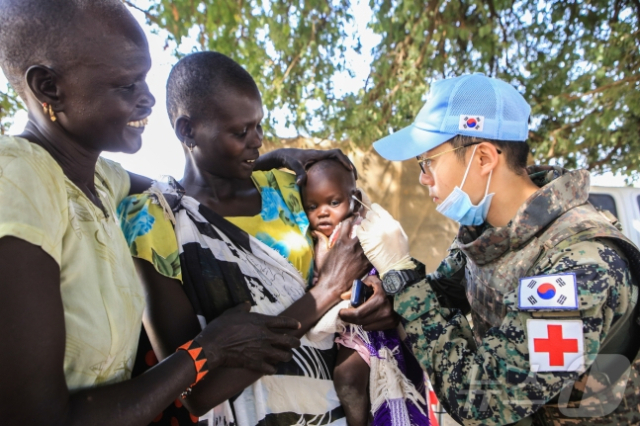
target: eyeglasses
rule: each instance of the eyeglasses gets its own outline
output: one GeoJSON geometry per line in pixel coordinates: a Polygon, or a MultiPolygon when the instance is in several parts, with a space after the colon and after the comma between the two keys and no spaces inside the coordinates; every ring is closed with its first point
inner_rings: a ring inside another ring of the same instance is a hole
{"type": "MultiPolygon", "coordinates": [[[[482,143],[480,140],[479,142],[475,142],[464,145],[448,150],[442,152],[426,158],[421,158],[420,156],[416,157],[421,170],[423,174],[427,174],[427,168],[430,172],[431,162],[432,160],[447,153],[455,151],[460,149],[465,148],[482,143]]],[[[501,150],[497,150],[498,154],[501,154],[501,150]]]]}

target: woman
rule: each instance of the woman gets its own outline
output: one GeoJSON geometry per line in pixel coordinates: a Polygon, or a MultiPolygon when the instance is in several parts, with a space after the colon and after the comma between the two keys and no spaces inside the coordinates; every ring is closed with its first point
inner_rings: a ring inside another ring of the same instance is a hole
{"type": "MultiPolygon", "coordinates": [[[[183,146],[187,159],[183,181],[154,186],[155,196],[146,194],[125,200],[121,206],[123,227],[130,236],[129,241],[148,293],[149,314],[144,323],[160,359],[172,352],[185,335],[195,334],[200,327],[241,301],[250,301],[254,312],[286,315],[301,321],[301,328],[291,333],[301,338],[321,316],[340,300],[340,294],[348,290],[353,279],[364,274],[369,268],[357,241],[344,231],[340,237],[341,254],[330,252],[315,286],[305,293],[312,268],[312,243],[307,234],[308,224],[293,175],[278,171],[254,172],[254,166],[262,140],[261,122],[263,115],[261,96],[251,76],[235,62],[218,52],[201,52],[184,57],[173,69],[167,85],[167,104],[174,129],[183,146]],[[140,223],[153,222],[152,228],[137,232],[140,223]],[[164,320],[170,312],[171,322],[164,320]]],[[[236,424],[241,425],[346,424],[331,379],[335,355],[332,335],[315,342],[303,337],[301,349],[294,353],[294,360],[279,366],[275,377],[261,378],[261,374],[244,369],[227,369],[208,376],[184,402],[192,413],[201,415],[223,401],[234,398],[207,415],[210,424],[236,424]]]]}
{"type": "Polygon", "coordinates": [[[299,344],[295,338],[283,335],[281,330],[298,328],[298,321],[248,314],[248,306],[240,306],[176,345],[190,345],[166,357],[165,361],[135,380],[129,380],[141,325],[144,297],[127,246],[114,215],[117,204],[130,190],[143,191],[144,179],[132,180],[120,166],[99,157],[102,150],[134,152],[140,148],[143,127],[155,101],[144,80],[151,64],[147,43],[140,27],[120,1],[85,2],[38,0],[9,0],[0,2],[0,66],[29,109],[29,124],[19,137],[0,136],[0,332],[4,340],[0,354],[0,422],[5,425],[143,425],[149,423],[157,413],[206,374],[206,366],[214,373],[221,366],[251,367],[269,373],[279,361],[291,359],[289,348],[299,344]]]}

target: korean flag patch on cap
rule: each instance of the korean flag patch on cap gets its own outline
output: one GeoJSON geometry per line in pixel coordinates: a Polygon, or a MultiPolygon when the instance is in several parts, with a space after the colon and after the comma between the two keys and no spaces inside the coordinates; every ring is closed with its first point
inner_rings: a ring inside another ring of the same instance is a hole
{"type": "Polygon", "coordinates": [[[528,319],[526,323],[528,340],[530,370],[534,372],[545,372],[556,371],[567,372],[582,371],[584,366],[584,349],[583,324],[581,320],[554,320],[528,319]]]}
{"type": "Polygon", "coordinates": [[[556,274],[522,278],[519,280],[518,301],[518,308],[524,310],[578,310],[577,286],[575,274],[556,274]]]}
{"type": "Polygon", "coordinates": [[[459,122],[459,130],[466,130],[477,131],[482,132],[484,125],[484,116],[460,115],[459,122]]]}

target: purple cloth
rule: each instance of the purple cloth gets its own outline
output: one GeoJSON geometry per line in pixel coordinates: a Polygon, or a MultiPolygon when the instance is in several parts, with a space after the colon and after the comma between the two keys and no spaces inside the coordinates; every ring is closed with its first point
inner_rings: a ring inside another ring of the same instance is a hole
{"type": "MultiPolygon", "coordinates": [[[[365,332],[371,344],[363,343],[367,348],[371,357],[380,358],[379,351],[384,347],[392,350],[398,348],[394,355],[400,370],[409,380],[420,394],[427,400],[424,376],[422,369],[410,350],[401,340],[397,330],[391,329],[383,331],[365,332]]],[[[411,400],[395,399],[384,402],[374,414],[372,426],[429,426],[428,409],[427,405],[421,404],[419,409],[411,400]]],[[[377,271],[374,267],[368,275],[376,275],[377,271]]]]}
{"type": "MultiPolygon", "coordinates": [[[[392,350],[398,348],[394,355],[400,370],[409,380],[426,400],[426,388],[423,372],[418,362],[399,336],[397,330],[366,332],[371,344],[366,345],[371,356],[380,358],[379,351],[384,347],[392,350]]],[[[396,399],[384,402],[374,414],[372,426],[429,426],[428,406],[418,403],[422,411],[410,400],[396,399]]]]}

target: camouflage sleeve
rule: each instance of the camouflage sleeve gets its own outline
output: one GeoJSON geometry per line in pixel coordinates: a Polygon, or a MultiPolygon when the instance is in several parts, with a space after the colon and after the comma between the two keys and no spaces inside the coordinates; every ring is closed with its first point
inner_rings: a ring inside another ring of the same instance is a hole
{"type": "Polygon", "coordinates": [[[501,325],[490,329],[479,345],[475,343],[472,330],[466,318],[460,311],[447,309],[440,305],[428,280],[424,280],[404,290],[395,297],[395,309],[401,316],[414,353],[429,376],[439,399],[449,414],[460,423],[467,425],[496,425],[512,423],[529,416],[560,392],[563,386],[573,382],[593,361],[612,323],[627,310],[631,280],[627,263],[622,254],[610,246],[594,241],[574,244],[557,255],[540,274],[575,273],[578,290],[578,310],[572,312],[583,321],[585,364],[581,372],[554,372],[536,373],[531,371],[525,323],[528,319],[545,315],[539,311],[527,312],[518,309],[517,282],[513,291],[504,295],[508,312],[501,325]]]}
{"type": "Polygon", "coordinates": [[[464,315],[469,313],[471,309],[466,295],[465,272],[466,259],[460,250],[456,247],[454,241],[454,245],[449,250],[449,254],[440,264],[434,273],[428,274],[426,279],[437,296],[441,306],[452,309],[460,309],[464,315]]]}

